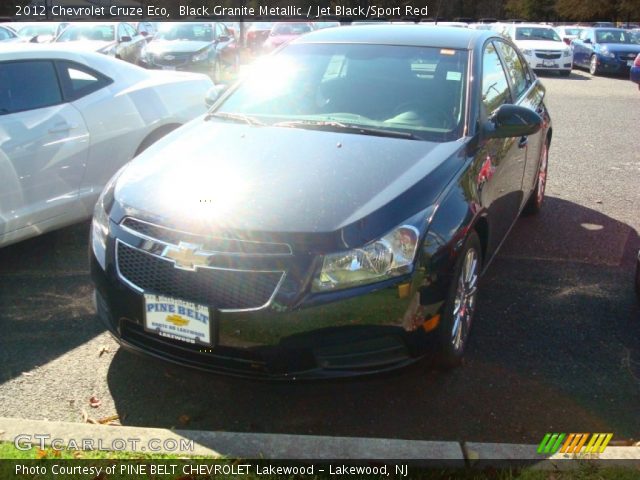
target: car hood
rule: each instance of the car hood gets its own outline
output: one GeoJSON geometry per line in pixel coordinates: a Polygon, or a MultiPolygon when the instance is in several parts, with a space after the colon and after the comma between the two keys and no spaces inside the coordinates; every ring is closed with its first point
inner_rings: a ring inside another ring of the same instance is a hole
{"type": "Polygon", "coordinates": [[[552,41],[544,40],[518,40],[514,42],[521,49],[548,50],[557,50],[561,51],[567,49],[568,46],[563,42],[552,41]]]}
{"type": "Polygon", "coordinates": [[[458,142],[441,143],[291,128],[249,126],[205,120],[201,117],[159,141],[132,162],[117,181],[114,197],[122,216],[130,215],[194,232],[204,232],[219,229],[265,232],[335,232],[368,216],[410,191],[411,204],[399,211],[394,207],[392,225],[379,226],[388,230],[434,202],[452,175],[451,163],[446,161],[465,144],[458,142]]]}
{"type": "Polygon", "coordinates": [[[173,41],[159,40],[154,40],[148,44],[146,48],[147,52],[154,54],[177,53],[195,53],[211,45],[211,42],[199,41],[171,40],[173,41]]]}
{"type": "Polygon", "coordinates": [[[603,44],[598,44],[601,50],[607,50],[614,53],[640,53],[640,45],[627,44],[611,43],[601,43],[603,44]]]}

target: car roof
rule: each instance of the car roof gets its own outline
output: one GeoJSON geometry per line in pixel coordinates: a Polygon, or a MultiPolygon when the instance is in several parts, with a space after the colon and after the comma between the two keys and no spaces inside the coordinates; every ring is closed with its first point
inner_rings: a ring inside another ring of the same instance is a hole
{"type": "Polygon", "coordinates": [[[354,43],[405,46],[418,46],[459,49],[473,49],[475,45],[484,43],[485,39],[495,36],[495,32],[453,27],[422,25],[418,24],[412,25],[406,25],[385,24],[383,25],[362,25],[355,27],[347,27],[314,31],[299,37],[292,43],[354,43]]]}

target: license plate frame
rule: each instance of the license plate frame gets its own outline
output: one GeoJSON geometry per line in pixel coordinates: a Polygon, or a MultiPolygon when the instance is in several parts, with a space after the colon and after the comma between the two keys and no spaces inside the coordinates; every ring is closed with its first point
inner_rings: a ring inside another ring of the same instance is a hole
{"type": "Polygon", "coordinates": [[[554,60],[550,60],[547,59],[543,60],[543,66],[548,67],[557,67],[557,65],[554,60]]]}
{"type": "Polygon", "coordinates": [[[144,293],[144,312],[143,325],[146,332],[188,344],[211,347],[214,345],[215,319],[209,306],[196,303],[169,296],[144,293]]]}

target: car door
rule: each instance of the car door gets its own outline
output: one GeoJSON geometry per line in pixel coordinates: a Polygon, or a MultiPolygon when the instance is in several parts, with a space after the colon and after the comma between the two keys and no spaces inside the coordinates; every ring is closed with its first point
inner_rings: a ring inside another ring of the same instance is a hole
{"type": "MultiPolygon", "coordinates": [[[[482,205],[489,211],[490,233],[487,250],[489,255],[497,248],[519,214],[523,199],[521,186],[525,168],[526,150],[521,144],[522,138],[497,138],[484,140],[476,154],[476,158],[480,166],[477,178],[478,189],[482,205]]],[[[496,110],[505,103],[513,103],[511,90],[503,61],[497,51],[494,41],[487,42],[483,50],[480,113],[482,122],[487,122],[496,110]]]]}
{"type": "Polygon", "coordinates": [[[577,38],[573,40],[572,44],[571,44],[573,52],[573,61],[575,65],[584,66],[585,49],[584,40],[588,37],[588,33],[586,29],[582,30],[577,38]]]}
{"type": "Polygon", "coordinates": [[[20,60],[0,62],[0,176],[2,183],[0,190],[0,239],[5,234],[57,218],[63,224],[65,217],[72,216],[77,204],[78,191],[84,174],[89,144],[89,134],[82,116],[76,107],[65,101],[53,60],[20,60]]]}
{"type": "MultiPolygon", "coordinates": [[[[502,41],[496,41],[495,44],[507,72],[511,90],[511,94],[515,104],[531,109],[544,118],[546,114],[543,101],[545,92],[540,82],[536,80],[526,62],[511,45],[502,41]]],[[[518,141],[518,149],[514,158],[518,162],[524,162],[524,171],[521,186],[523,193],[523,202],[520,207],[523,207],[529,193],[534,187],[537,176],[543,137],[542,132],[540,131],[526,137],[521,137],[518,141]]]]}
{"type": "Polygon", "coordinates": [[[230,33],[225,25],[221,23],[215,24],[216,54],[222,61],[224,65],[229,66],[233,65],[235,53],[233,36],[230,33]]]}

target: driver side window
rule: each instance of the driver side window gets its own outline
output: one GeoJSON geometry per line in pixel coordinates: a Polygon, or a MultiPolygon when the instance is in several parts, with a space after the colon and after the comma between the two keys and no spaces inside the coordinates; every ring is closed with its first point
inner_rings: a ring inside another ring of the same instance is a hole
{"type": "Polygon", "coordinates": [[[503,104],[512,102],[507,79],[502,63],[495,47],[494,43],[488,43],[484,49],[483,58],[482,87],[482,98],[483,114],[489,115],[503,104]]]}

